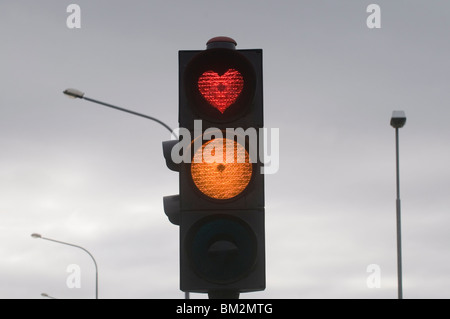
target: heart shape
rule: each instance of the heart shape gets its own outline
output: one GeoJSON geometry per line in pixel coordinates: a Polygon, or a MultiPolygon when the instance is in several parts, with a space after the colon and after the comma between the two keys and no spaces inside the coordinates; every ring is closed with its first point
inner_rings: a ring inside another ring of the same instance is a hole
{"type": "Polygon", "coordinates": [[[235,102],[243,90],[244,80],[240,72],[234,69],[228,69],[222,76],[213,71],[206,71],[199,77],[198,84],[199,91],[207,102],[223,114],[229,106],[235,102]]]}

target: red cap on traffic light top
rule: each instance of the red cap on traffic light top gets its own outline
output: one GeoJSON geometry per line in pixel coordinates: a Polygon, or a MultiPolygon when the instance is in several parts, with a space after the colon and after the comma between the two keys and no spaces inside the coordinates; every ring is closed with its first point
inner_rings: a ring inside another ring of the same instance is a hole
{"type": "Polygon", "coordinates": [[[221,36],[217,37],[215,37],[211,39],[207,42],[207,49],[220,48],[235,49],[237,42],[233,39],[229,37],[221,36]]]}

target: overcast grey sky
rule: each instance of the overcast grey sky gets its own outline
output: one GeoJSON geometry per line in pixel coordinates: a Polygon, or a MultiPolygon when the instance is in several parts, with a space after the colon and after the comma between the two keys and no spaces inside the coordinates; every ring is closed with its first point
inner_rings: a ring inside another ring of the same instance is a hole
{"type": "Polygon", "coordinates": [[[400,132],[403,227],[404,298],[450,298],[450,195],[449,101],[450,97],[450,3],[446,1],[374,1],[327,0],[311,1],[142,1],[95,0],[60,1],[2,0],[0,8],[0,298],[41,298],[42,291],[59,298],[92,298],[94,294],[94,268],[91,259],[82,250],[30,238],[33,232],[86,247],[96,258],[100,273],[100,298],[184,298],[179,289],[178,228],[166,220],[161,197],[178,193],[178,175],[165,168],[160,141],[171,139],[167,131],[155,123],[80,100],[70,100],[61,93],[68,87],[79,88],[88,96],[154,116],[175,127],[178,119],[178,50],[203,50],[208,39],[222,34],[236,39],[239,49],[263,48],[265,127],[280,129],[280,168],[277,174],[266,176],[266,236],[267,290],[241,296],[245,298],[396,298],[395,169],[394,130],[388,125],[393,110],[404,110],[409,120],[400,132]],[[81,7],[81,29],[68,29],[66,7],[73,2],[81,7]],[[366,7],[373,2],[381,7],[381,29],[368,29],[366,7]],[[81,288],[67,288],[68,266],[74,264],[81,267],[81,288]],[[381,268],[381,287],[369,289],[367,266],[374,264],[381,268]]]}

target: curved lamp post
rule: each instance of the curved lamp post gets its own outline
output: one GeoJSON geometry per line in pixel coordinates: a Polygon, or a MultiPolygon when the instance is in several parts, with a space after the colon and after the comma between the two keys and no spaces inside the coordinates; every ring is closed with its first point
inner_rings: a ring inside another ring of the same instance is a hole
{"type": "Polygon", "coordinates": [[[45,298],[54,299],[58,299],[56,298],[51,296],[46,293],[41,293],[41,296],[45,298]]]}
{"type": "Polygon", "coordinates": [[[118,110],[138,116],[148,119],[149,119],[158,123],[167,129],[170,133],[175,135],[174,130],[165,123],[158,119],[144,114],[133,111],[120,107],[107,103],[90,98],[86,97],[84,92],[82,92],[76,89],[69,88],[62,92],[66,95],[72,98],[78,98],[86,100],[95,103],[112,108],[118,110]]]}
{"type": "MultiPolygon", "coordinates": [[[[86,252],[92,259],[94,263],[96,272],[96,292],[95,294],[96,298],[94,299],[98,299],[98,269],[97,264],[94,257],[93,256],[89,251],[84,248],[80,246],[64,242],[57,240],[52,239],[44,237],[42,235],[35,233],[34,233],[30,236],[36,239],[42,239],[70,246],[78,248],[86,252]]],[[[46,294],[40,294],[45,297],[50,297],[46,294]]]]}
{"type": "MultiPolygon", "coordinates": [[[[90,98],[86,97],[84,92],[72,88],[70,88],[63,91],[64,94],[71,98],[77,98],[86,100],[95,103],[115,109],[121,111],[128,113],[151,120],[158,123],[164,127],[173,135],[178,139],[179,137],[172,128],[162,121],[153,117],[140,113],[133,111],[120,107],[107,103],[90,98]]],[[[189,299],[189,294],[187,291],[185,294],[185,299],[189,299]]]]}

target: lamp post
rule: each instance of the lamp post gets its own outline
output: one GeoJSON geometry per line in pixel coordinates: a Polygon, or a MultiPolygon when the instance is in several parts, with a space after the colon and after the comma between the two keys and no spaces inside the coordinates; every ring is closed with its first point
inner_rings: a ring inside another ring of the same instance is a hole
{"type": "MultiPolygon", "coordinates": [[[[44,237],[42,235],[35,233],[34,233],[30,236],[36,239],[43,239],[45,240],[54,242],[78,248],[84,251],[91,257],[93,261],[95,266],[96,276],[95,284],[96,286],[95,299],[98,299],[98,267],[94,257],[93,256],[89,251],[84,248],[80,246],[64,242],[57,240],[52,239],[44,237]]],[[[47,297],[47,296],[48,295],[44,296],[47,297]]]]}
{"type": "MultiPolygon", "coordinates": [[[[179,138],[172,128],[162,121],[153,117],[140,113],[133,111],[120,107],[107,103],[90,98],[86,97],[84,92],[71,88],[70,88],[63,91],[64,94],[70,97],[75,99],[77,98],[86,100],[95,103],[115,109],[121,111],[151,120],[158,123],[167,129],[170,133],[174,135],[177,140],[179,138]]],[[[185,292],[185,299],[190,299],[189,292],[185,292]]]]}
{"type": "Polygon", "coordinates": [[[162,121],[156,118],[140,113],[133,111],[120,107],[107,103],[87,97],[86,98],[85,93],[78,90],[69,88],[62,92],[66,95],[72,98],[78,98],[86,100],[95,103],[112,108],[118,110],[128,113],[154,121],[158,123],[167,129],[170,133],[175,135],[174,130],[165,123],[162,121]]]}
{"type": "Polygon", "coordinates": [[[58,299],[56,298],[51,296],[46,293],[41,293],[41,296],[45,298],[54,299],[58,299]]]}
{"type": "Polygon", "coordinates": [[[398,299],[403,299],[402,274],[402,262],[401,227],[401,211],[400,188],[399,163],[399,128],[401,128],[405,125],[406,121],[406,117],[404,111],[394,111],[391,118],[390,125],[395,128],[396,150],[396,215],[397,237],[397,263],[398,295],[398,299]]]}

